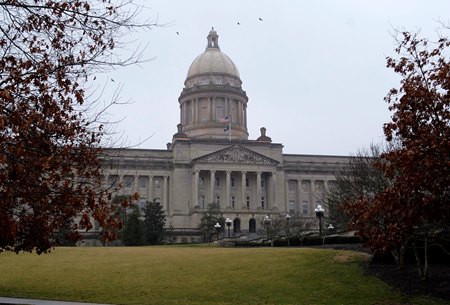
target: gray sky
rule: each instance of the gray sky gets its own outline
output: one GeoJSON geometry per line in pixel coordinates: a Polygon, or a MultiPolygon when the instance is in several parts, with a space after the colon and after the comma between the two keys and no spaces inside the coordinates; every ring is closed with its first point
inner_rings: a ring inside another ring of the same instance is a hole
{"type": "Polygon", "coordinates": [[[147,46],[143,57],[155,59],[139,66],[128,67],[97,77],[98,84],[108,83],[107,90],[110,94],[121,84],[121,100],[132,99],[134,103],[115,107],[108,112],[110,121],[121,120],[115,129],[123,134],[122,139],[130,146],[148,138],[139,148],[162,149],[170,142],[179,122],[179,106],[178,101],[189,66],[196,57],[205,50],[207,35],[212,26],[218,31],[220,49],[231,58],[240,71],[243,87],[248,96],[248,123],[249,139],[255,139],[260,135],[259,128],[264,126],[273,142],[284,144],[284,153],[340,155],[353,154],[360,148],[383,139],[382,126],[390,117],[384,97],[391,87],[398,87],[399,80],[392,71],[387,69],[385,57],[394,54],[394,41],[391,34],[394,29],[420,30],[424,36],[435,38],[439,26],[437,20],[449,22],[450,0],[332,1],[244,1],[240,0],[216,1],[157,0],[143,2],[146,7],[142,12],[141,19],[157,19],[160,24],[171,24],[125,38],[136,42],[127,47],[131,50],[139,43],[147,46]]]}

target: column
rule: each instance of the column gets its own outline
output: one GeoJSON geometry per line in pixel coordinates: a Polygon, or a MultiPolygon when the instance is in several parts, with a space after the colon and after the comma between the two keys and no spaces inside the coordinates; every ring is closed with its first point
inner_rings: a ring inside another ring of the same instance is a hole
{"type": "Polygon", "coordinates": [[[110,182],[109,184],[109,179],[110,175],[108,174],[106,174],[103,176],[102,187],[106,189],[110,189],[111,187],[110,182]]]}
{"type": "Polygon", "coordinates": [[[310,183],[310,203],[310,213],[314,210],[316,206],[315,199],[315,180],[312,180],[311,178],[310,183]]]}
{"type": "Polygon", "coordinates": [[[230,201],[230,197],[231,179],[231,171],[226,171],[226,195],[225,197],[226,203],[225,207],[229,207],[231,206],[230,201]]]}
{"type": "Polygon", "coordinates": [[[273,200],[271,206],[272,207],[276,207],[277,205],[277,176],[276,172],[273,172],[272,175],[272,187],[271,187],[273,194],[273,200]]]}
{"type": "Polygon", "coordinates": [[[241,124],[241,102],[240,100],[236,100],[236,111],[237,115],[236,122],[237,124],[241,124]]]}
{"type": "Polygon", "coordinates": [[[191,208],[196,207],[194,206],[198,205],[198,188],[199,172],[198,170],[194,170],[193,174],[192,187],[192,204],[191,208]]]}
{"type": "Polygon", "coordinates": [[[215,202],[214,193],[215,195],[215,171],[210,171],[210,192],[209,196],[210,200],[209,202],[211,203],[215,202]]]}
{"type": "Polygon", "coordinates": [[[163,190],[162,194],[163,194],[162,202],[162,206],[164,210],[167,214],[168,208],[168,176],[164,176],[163,179],[163,190]]]}
{"type": "Polygon", "coordinates": [[[121,173],[118,177],[119,180],[117,185],[120,187],[119,192],[120,194],[124,194],[124,184],[123,186],[124,177],[121,173]]]}
{"type": "Polygon", "coordinates": [[[298,179],[297,182],[297,194],[296,199],[297,203],[295,211],[299,213],[302,211],[302,201],[301,192],[302,190],[301,179],[298,179]]]}
{"type": "Polygon", "coordinates": [[[133,187],[133,192],[137,192],[139,191],[138,186],[138,175],[136,175],[134,176],[133,187]]]}
{"type": "Polygon", "coordinates": [[[149,180],[149,182],[147,192],[147,199],[148,201],[152,202],[154,201],[153,194],[154,181],[154,177],[152,176],[148,176],[149,180]]]}
{"type": "Polygon", "coordinates": [[[241,206],[246,206],[246,172],[244,171],[242,172],[241,173],[241,206]]]}
{"type": "Polygon", "coordinates": [[[215,97],[212,97],[212,120],[215,121],[216,121],[216,101],[215,97]]]}
{"type": "Polygon", "coordinates": [[[288,212],[289,210],[289,196],[290,198],[289,193],[289,179],[284,178],[286,179],[285,182],[285,211],[288,212]]]}
{"type": "Polygon", "coordinates": [[[256,203],[257,207],[260,207],[261,205],[261,171],[257,171],[256,176],[256,203]]]}

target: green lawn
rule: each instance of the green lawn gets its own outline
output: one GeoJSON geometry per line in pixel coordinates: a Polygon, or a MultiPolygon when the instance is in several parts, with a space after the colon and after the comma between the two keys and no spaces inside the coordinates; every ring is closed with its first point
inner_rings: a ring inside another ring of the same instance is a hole
{"type": "Polygon", "coordinates": [[[57,248],[49,255],[0,253],[0,296],[9,297],[22,297],[118,304],[280,304],[353,304],[357,305],[372,304],[446,304],[442,301],[423,298],[412,298],[403,296],[375,278],[363,275],[359,267],[359,262],[368,258],[362,254],[353,252],[299,248],[260,248],[172,247],[155,247],[67,248],[57,248]]]}

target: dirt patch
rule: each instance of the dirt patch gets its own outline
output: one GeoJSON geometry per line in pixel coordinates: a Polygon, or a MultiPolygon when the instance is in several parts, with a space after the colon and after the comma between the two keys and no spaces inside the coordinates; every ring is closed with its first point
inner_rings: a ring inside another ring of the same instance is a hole
{"type": "Polygon", "coordinates": [[[370,257],[370,255],[366,253],[340,253],[334,257],[334,260],[337,262],[342,263],[346,263],[350,261],[353,261],[355,258],[364,256],[367,259],[371,258],[370,257]]]}
{"type": "Polygon", "coordinates": [[[409,295],[431,296],[447,300],[450,300],[450,265],[431,265],[429,268],[430,277],[425,280],[421,280],[417,273],[416,265],[407,265],[404,269],[400,270],[394,265],[377,263],[370,263],[364,267],[366,274],[378,277],[389,285],[395,287],[403,293],[409,295]]]}

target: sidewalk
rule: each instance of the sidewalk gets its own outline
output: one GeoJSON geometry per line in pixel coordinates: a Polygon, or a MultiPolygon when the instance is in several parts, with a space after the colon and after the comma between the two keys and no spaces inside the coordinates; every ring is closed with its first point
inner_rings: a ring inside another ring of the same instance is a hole
{"type": "Polygon", "coordinates": [[[12,304],[29,305],[111,305],[109,304],[100,304],[88,303],[72,302],[56,301],[38,300],[32,299],[10,298],[4,297],[0,297],[0,305],[2,304],[6,304],[8,305],[12,304]]]}

